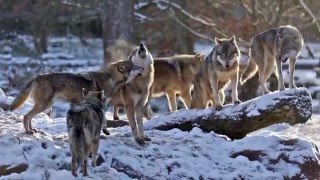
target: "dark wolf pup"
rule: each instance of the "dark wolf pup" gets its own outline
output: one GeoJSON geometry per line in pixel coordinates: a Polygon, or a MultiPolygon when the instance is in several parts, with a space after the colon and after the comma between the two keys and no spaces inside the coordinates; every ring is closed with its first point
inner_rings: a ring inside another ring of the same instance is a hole
{"type": "Polygon", "coordinates": [[[255,36],[252,40],[250,51],[250,60],[249,65],[244,73],[241,78],[241,83],[244,83],[259,71],[259,81],[261,89],[264,94],[268,93],[269,91],[266,87],[266,82],[272,73],[275,63],[277,68],[278,84],[278,90],[284,90],[284,85],[282,73],[282,64],[288,60],[289,60],[289,66],[290,76],[289,87],[294,89],[294,73],[296,60],[299,53],[302,47],[303,43],[303,38],[300,32],[296,27],[287,25],[288,26],[281,26],[277,28],[270,29],[259,34],[255,36]]]}
{"type": "Polygon", "coordinates": [[[51,107],[55,99],[59,99],[73,103],[78,103],[84,98],[81,91],[83,87],[88,90],[103,90],[108,95],[118,90],[122,86],[132,80],[143,72],[143,68],[135,65],[129,61],[120,61],[112,64],[98,72],[89,72],[85,74],[61,73],[51,73],[37,76],[31,80],[16,98],[10,106],[11,111],[16,109],[22,105],[30,95],[33,97],[34,105],[32,109],[24,116],[23,123],[26,133],[32,134],[37,131],[31,127],[31,119],[36,115],[51,107]]]}
{"type": "Polygon", "coordinates": [[[77,177],[77,167],[82,166],[82,170],[83,176],[88,176],[87,168],[88,158],[91,151],[92,154],[92,166],[95,167],[96,165],[96,159],[97,153],[99,146],[99,141],[100,133],[102,129],[102,125],[104,120],[104,104],[106,100],[104,93],[104,91],[91,91],[87,92],[84,88],[83,93],[84,99],[78,104],[71,104],[69,109],[67,113],[67,125],[69,141],[70,149],[72,157],[71,164],[71,170],[73,175],[77,177]]]}

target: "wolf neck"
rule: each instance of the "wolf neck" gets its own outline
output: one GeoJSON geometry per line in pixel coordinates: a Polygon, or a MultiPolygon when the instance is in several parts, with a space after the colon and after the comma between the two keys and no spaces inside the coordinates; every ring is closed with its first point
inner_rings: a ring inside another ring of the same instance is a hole
{"type": "Polygon", "coordinates": [[[145,59],[137,58],[131,62],[135,63],[133,64],[140,67],[143,67],[144,69],[143,73],[142,74],[143,78],[145,76],[149,76],[149,74],[151,70],[151,69],[153,66],[153,58],[151,54],[148,54],[148,55],[145,59]]]}
{"type": "Polygon", "coordinates": [[[102,101],[95,99],[85,99],[80,103],[83,104],[89,104],[91,106],[95,106],[100,109],[103,109],[104,107],[104,103],[102,101]]]}

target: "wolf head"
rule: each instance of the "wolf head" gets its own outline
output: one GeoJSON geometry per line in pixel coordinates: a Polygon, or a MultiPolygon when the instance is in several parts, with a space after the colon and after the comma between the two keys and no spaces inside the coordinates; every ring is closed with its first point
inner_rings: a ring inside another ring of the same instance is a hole
{"type": "Polygon", "coordinates": [[[89,100],[98,101],[105,102],[106,100],[105,94],[104,90],[100,91],[89,91],[84,88],[82,90],[82,94],[84,98],[84,99],[89,100]]]}
{"type": "Polygon", "coordinates": [[[142,67],[145,69],[143,70],[147,70],[150,65],[153,64],[153,58],[151,54],[143,43],[142,43],[138,46],[137,46],[135,50],[133,50],[129,57],[129,61],[133,62],[133,64],[137,66],[142,67]]]}
{"type": "Polygon", "coordinates": [[[240,56],[240,52],[236,42],[236,40],[235,36],[233,36],[229,39],[221,39],[215,38],[216,48],[216,57],[215,59],[222,67],[226,69],[230,69],[234,64],[235,62],[239,61],[240,56]]]}
{"type": "Polygon", "coordinates": [[[303,40],[302,36],[300,32],[296,27],[291,26],[287,25],[289,26],[282,26],[277,29],[275,37],[275,43],[277,54],[277,60],[284,62],[285,62],[290,58],[296,58],[298,55],[301,49],[303,44],[303,40]]]}
{"type": "Polygon", "coordinates": [[[113,77],[115,81],[123,82],[122,81],[124,80],[126,85],[126,83],[128,83],[138,76],[141,76],[144,70],[144,68],[134,64],[134,62],[122,60],[124,61],[120,61],[113,63],[111,63],[107,68],[107,72],[109,68],[109,71],[110,73],[113,77]]]}

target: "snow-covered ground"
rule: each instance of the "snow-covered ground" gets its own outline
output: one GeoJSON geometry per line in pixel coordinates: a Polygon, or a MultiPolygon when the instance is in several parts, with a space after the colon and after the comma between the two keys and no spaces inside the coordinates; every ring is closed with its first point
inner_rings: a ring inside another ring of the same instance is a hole
{"type": "MultiPolygon", "coordinates": [[[[260,179],[308,178],[301,173],[306,170],[300,165],[318,161],[320,156],[317,148],[314,143],[320,146],[320,137],[317,133],[320,125],[320,116],[315,116],[305,124],[292,126],[285,124],[277,124],[252,133],[243,139],[231,141],[212,132],[206,133],[196,127],[190,132],[186,132],[176,129],[167,131],[147,130],[146,135],[150,136],[152,141],[143,146],[138,145],[134,140],[128,126],[110,129],[111,135],[100,139],[99,153],[103,160],[101,164],[95,168],[89,167],[89,179],[129,179],[133,178],[144,179],[260,179]]],[[[24,133],[21,120],[23,114],[31,108],[32,103],[28,102],[16,112],[3,112],[0,108],[0,173],[2,165],[18,166],[24,164],[29,168],[19,174],[15,173],[0,177],[0,179],[68,179],[73,178],[69,170],[70,156],[65,118],[50,119],[46,114],[41,113],[32,120],[33,126],[40,131],[32,136],[24,133]]],[[[12,97],[7,97],[0,93],[0,101],[6,99],[11,102],[12,97]]],[[[112,114],[108,111],[106,119],[112,119],[112,114]]]]}

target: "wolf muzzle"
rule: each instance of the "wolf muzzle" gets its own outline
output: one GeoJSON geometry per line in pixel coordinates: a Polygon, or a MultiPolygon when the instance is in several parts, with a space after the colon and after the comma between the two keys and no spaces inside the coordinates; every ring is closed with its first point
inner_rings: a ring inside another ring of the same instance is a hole
{"type": "Polygon", "coordinates": [[[138,53],[141,58],[145,58],[147,53],[147,51],[145,46],[142,42],[139,46],[139,50],[138,53]]]}

